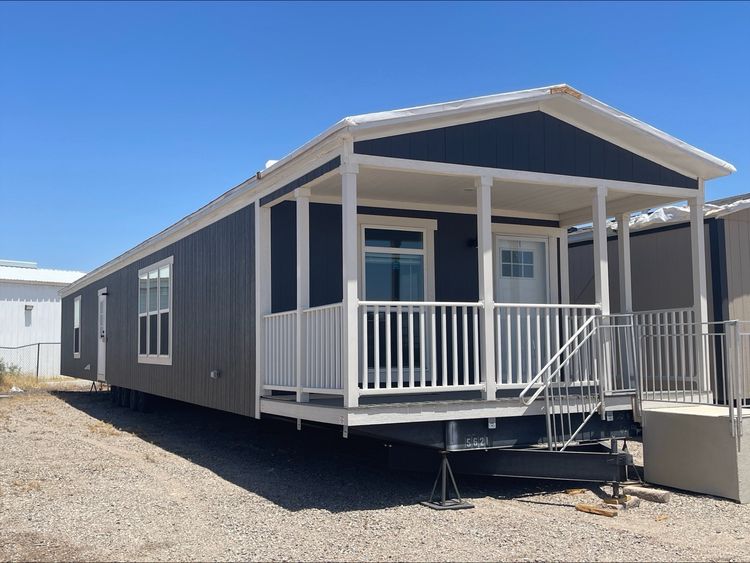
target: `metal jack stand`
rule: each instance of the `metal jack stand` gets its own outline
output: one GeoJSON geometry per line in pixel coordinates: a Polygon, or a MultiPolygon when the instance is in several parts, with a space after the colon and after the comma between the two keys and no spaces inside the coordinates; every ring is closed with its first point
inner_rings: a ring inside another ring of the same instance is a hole
{"type": "MultiPolygon", "coordinates": [[[[612,490],[612,496],[603,500],[604,502],[611,505],[618,504],[626,504],[631,498],[623,493],[622,494],[621,483],[618,479],[611,482],[612,490]]],[[[618,452],[616,439],[610,439],[610,449],[613,454],[617,454],[618,452]]],[[[627,473],[627,464],[624,464],[625,469],[627,473]]],[[[626,448],[624,451],[627,452],[626,448]]]]}
{"type": "Polygon", "coordinates": [[[436,510],[452,510],[474,508],[474,505],[467,502],[462,499],[459,491],[445,451],[441,451],[441,463],[439,471],[433,486],[429,501],[422,501],[420,504],[436,510]],[[455,494],[455,498],[448,498],[447,482],[449,476],[455,494]],[[435,493],[439,480],[441,483],[441,493],[440,500],[434,500],[435,493]]]}

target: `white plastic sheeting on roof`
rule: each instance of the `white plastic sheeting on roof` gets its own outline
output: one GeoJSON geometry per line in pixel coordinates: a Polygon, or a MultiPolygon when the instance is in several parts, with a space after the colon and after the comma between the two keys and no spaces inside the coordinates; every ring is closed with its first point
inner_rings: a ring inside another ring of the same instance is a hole
{"type": "Polygon", "coordinates": [[[20,283],[26,282],[31,283],[40,283],[62,285],[70,284],[85,275],[84,272],[50,269],[24,267],[0,266],[0,282],[5,281],[20,283]]]}
{"type": "MultiPolygon", "coordinates": [[[[641,230],[674,223],[688,222],[690,218],[690,209],[688,205],[669,205],[647,211],[631,216],[630,223],[631,231],[641,230]]],[[[728,198],[704,203],[704,218],[721,217],[741,210],[750,208],[750,194],[743,194],[732,198],[728,198]]],[[[591,233],[592,227],[589,225],[575,229],[574,239],[584,238],[591,233]]],[[[608,230],[617,231],[619,222],[611,219],[606,222],[608,230]]]]}

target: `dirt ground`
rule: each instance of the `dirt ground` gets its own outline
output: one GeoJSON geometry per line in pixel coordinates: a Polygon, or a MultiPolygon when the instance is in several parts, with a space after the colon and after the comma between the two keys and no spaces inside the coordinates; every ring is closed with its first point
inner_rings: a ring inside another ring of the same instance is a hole
{"type": "Polygon", "coordinates": [[[645,503],[612,519],[578,512],[573,507],[581,501],[597,502],[596,487],[574,497],[564,491],[577,484],[491,478],[460,478],[461,492],[477,506],[473,510],[436,512],[417,504],[430,492],[432,476],[387,471],[383,445],[356,439],[343,440],[336,434],[308,428],[299,433],[290,425],[269,420],[261,422],[173,402],[163,402],[154,413],[143,414],[110,405],[108,392],[90,393],[80,387],[54,391],[35,391],[0,399],[0,560],[14,560],[670,560],[747,560],[750,556],[750,507],[719,499],[675,493],[668,505],[645,503]]]}

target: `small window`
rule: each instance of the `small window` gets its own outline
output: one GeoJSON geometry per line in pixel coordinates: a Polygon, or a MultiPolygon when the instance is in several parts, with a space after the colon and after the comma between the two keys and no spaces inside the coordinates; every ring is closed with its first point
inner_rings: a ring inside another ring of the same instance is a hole
{"type": "Polygon", "coordinates": [[[365,227],[364,232],[364,270],[365,298],[369,300],[388,301],[423,301],[425,293],[425,232],[420,229],[411,229],[379,228],[365,227]]]}
{"type": "Polygon", "coordinates": [[[140,270],[138,276],[138,359],[139,363],[171,364],[172,318],[171,312],[172,300],[173,258],[171,257],[162,261],[140,270]]]}
{"type": "Polygon", "coordinates": [[[81,296],[74,297],[73,332],[73,354],[74,358],[80,358],[81,342],[81,329],[80,325],[81,315],[81,296]]]}
{"type": "Polygon", "coordinates": [[[502,249],[501,254],[501,273],[503,277],[516,278],[534,278],[534,255],[533,251],[523,250],[502,249]]]}

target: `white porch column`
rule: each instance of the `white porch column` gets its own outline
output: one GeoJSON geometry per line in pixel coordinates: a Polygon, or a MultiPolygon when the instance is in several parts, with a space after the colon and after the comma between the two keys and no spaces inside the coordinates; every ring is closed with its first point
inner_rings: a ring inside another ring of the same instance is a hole
{"type": "Polygon", "coordinates": [[[345,150],[340,168],[342,180],[342,263],[343,278],[342,345],[342,375],[345,407],[354,407],[358,405],[359,394],[358,383],[358,364],[359,342],[358,319],[358,244],[357,221],[357,179],[358,167],[347,160],[351,152],[351,142],[345,144],[345,150]]]}
{"type": "Polygon", "coordinates": [[[256,334],[255,385],[256,389],[255,404],[255,418],[260,418],[260,397],[270,395],[270,392],[263,390],[264,378],[265,352],[264,316],[271,313],[271,209],[267,207],[261,207],[259,199],[255,203],[255,260],[256,334]]]}
{"type": "Polygon", "coordinates": [[[566,227],[560,230],[559,239],[560,250],[559,261],[560,289],[559,302],[562,304],[570,304],[570,282],[569,259],[568,233],[566,227]]]}
{"type": "Polygon", "coordinates": [[[619,215],[618,221],[618,243],[619,265],[620,313],[632,313],[633,309],[632,300],[631,256],[630,239],[630,212],[619,215]]]}
{"type": "Polygon", "coordinates": [[[692,257],[693,297],[694,322],[698,323],[698,337],[696,343],[696,350],[698,358],[703,358],[698,363],[698,378],[700,390],[709,390],[710,386],[707,367],[707,359],[704,353],[705,344],[703,335],[708,334],[708,319],[705,251],[704,228],[704,200],[705,196],[703,180],[699,180],[699,188],[697,196],[689,200],[690,212],[691,243],[692,257]]]}
{"type": "Polygon", "coordinates": [[[305,362],[304,364],[306,331],[303,325],[304,318],[303,311],[309,307],[309,205],[310,191],[306,188],[298,188],[294,193],[296,204],[296,287],[297,319],[296,334],[297,344],[296,348],[297,390],[297,402],[309,401],[309,393],[303,392],[305,362]]]}
{"type": "Polygon", "coordinates": [[[608,315],[610,311],[608,259],[607,249],[606,202],[607,187],[599,186],[594,190],[592,206],[593,214],[593,233],[594,267],[595,295],[596,302],[600,304],[602,315],[608,315]]]}
{"type": "Polygon", "coordinates": [[[496,397],[496,375],[494,333],[494,286],[493,263],[493,249],[491,219],[492,210],[491,201],[491,190],[493,182],[492,177],[481,177],[476,179],[477,199],[477,222],[479,299],[483,302],[482,320],[480,331],[482,360],[481,365],[483,379],[485,386],[484,399],[493,401],[496,397]]]}

